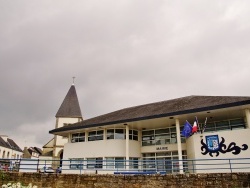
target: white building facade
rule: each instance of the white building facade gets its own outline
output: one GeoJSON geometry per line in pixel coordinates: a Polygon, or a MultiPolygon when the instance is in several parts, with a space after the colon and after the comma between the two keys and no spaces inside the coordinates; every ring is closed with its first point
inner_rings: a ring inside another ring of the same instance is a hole
{"type": "Polygon", "coordinates": [[[23,152],[21,148],[11,139],[6,135],[0,135],[0,162],[1,168],[6,168],[3,166],[7,165],[9,169],[18,168],[21,157],[22,159],[23,153],[23,152]]]}
{"type": "Polygon", "coordinates": [[[68,138],[68,142],[64,146],[64,156],[63,173],[87,173],[94,172],[96,173],[143,172],[183,173],[188,171],[197,173],[208,172],[208,165],[210,162],[210,172],[225,172],[238,171],[249,172],[250,168],[241,168],[245,166],[238,161],[250,162],[247,158],[250,156],[250,139],[247,138],[250,133],[250,97],[206,96],[191,96],[181,98],[127,108],[113,112],[64,127],[53,129],[50,133],[68,138]],[[193,123],[196,116],[199,121],[199,131],[186,139],[181,134],[184,125],[186,121],[193,123]],[[218,165],[225,164],[226,165],[217,169],[218,165]]]}
{"type": "Polygon", "coordinates": [[[22,158],[23,153],[22,149],[11,139],[7,137],[9,136],[4,135],[0,135],[0,140],[1,138],[0,143],[1,141],[0,148],[0,158],[5,159],[18,159],[22,158]]]}

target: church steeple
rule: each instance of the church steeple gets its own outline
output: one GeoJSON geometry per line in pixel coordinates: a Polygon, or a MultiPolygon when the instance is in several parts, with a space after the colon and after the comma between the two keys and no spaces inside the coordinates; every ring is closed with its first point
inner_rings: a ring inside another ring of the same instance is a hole
{"type": "Polygon", "coordinates": [[[82,116],[80,106],[79,104],[77,95],[76,90],[74,85],[74,81],[73,79],[73,83],[70,88],[59,109],[55,117],[60,117],[77,118],[82,118],[82,116]]]}

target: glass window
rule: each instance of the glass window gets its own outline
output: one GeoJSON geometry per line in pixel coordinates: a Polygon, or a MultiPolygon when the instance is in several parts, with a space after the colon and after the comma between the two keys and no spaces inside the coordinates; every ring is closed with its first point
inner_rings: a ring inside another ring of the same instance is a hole
{"type": "Polygon", "coordinates": [[[144,159],[143,160],[143,169],[147,171],[154,170],[155,170],[155,158],[146,158],[144,159]]]}
{"type": "Polygon", "coordinates": [[[107,132],[107,139],[114,139],[114,129],[108,129],[107,132]]]}
{"type": "Polygon", "coordinates": [[[88,158],[87,161],[87,168],[89,169],[102,168],[103,164],[103,162],[102,158],[88,158]]]}
{"type": "Polygon", "coordinates": [[[125,168],[125,162],[126,162],[124,157],[107,157],[106,160],[106,168],[108,169],[112,169],[116,168],[123,169],[125,168]]]}
{"type": "Polygon", "coordinates": [[[157,135],[158,134],[165,134],[169,133],[169,129],[157,129],[159,130],[155,130],[155,134],[157,135]]]}
{"type": "Polygon", "coordinates": [[[171,129],[170,127],[170,132],[172,133],[176,133],[176,127],[172,127],[171,129]]]}
{"type": "Polygon", "coordinates": [[[72,143],[77,142],[85,142],[85,133],[74,133],[73,135],[72,133],[71,140],[72,143]]]}
{"type": "Polygon", "coordinates": [[[88,135],[91,136],[95,136],[96,135],[96,131],[91,131],[93,132],[89,132],[88,135]]]}
{"type": "MultiPolygon", "coordinates": [[[[142,154],[143,158],[143,170],[146,171],[154,170],[163,171],[168,173],[179,172],[180,168],[179,169],[178,151],[172,151],[174,152],[168,151],[170,152],[149,153],[146,153],[142,154]]],[[[182,151],[182,158],[187,160],[186,151],[182,151]]],[[[184,171],[187,171],[187,162],[184,161],[183,164],[184,171]]]]}
{"type": "Polygon", "coordinates": [[[125,129],[108,129],[107,132],[107,139],[125,139],[125,129]]]}
{"type": "Polygon", "coordinates": [[[129,130],[129,138],[130,140],[134,140],[138,141],[138,131],[136,130],[129,130]]]}
{"type": "Polygon", "coordinates": [[[155,145],[155,140],[150,140],[146,141],[142,141],[142,146],[146,146],[155,145]]]}
{"type": "Polygon", "coordinates": [[[73,158],[71,159],[70,160],[70,169],[83,169],[83,160],[85,159],[81,158],[73,158]]]}
{"type": "Polygon", "coordinates": [[[245,124],[244,119],[233,119],[235,120],[230,120],[230,123],[231,129],[240,128],[245,128],[245,124]]]}
{"type": "Polygon", "coordinates": [[[222,130],[229,129],[229,121],[219,121],[221,122],[216,122],[216,130],[222,130]]]}
{"type": "Polygon", "coordinates": [[[154,135],[154,130],[145,130],[143,131],[142,132],[143,137],[145,135],[154,135]]]}
{"type": "Polygon", "coordinates": [[[154,140],[154,136],[143,136],[142,140],[144,141],[149,140],[154,140]]]}
{"type": "Polygon", "coordinates": [[[138,158],[129,158],[130,162],[129,160],[129,168],[132,169],[138,169],[138,158]]]}
{"type": "Polygon", "coordinates": [[[109,169],[114,169],[114,157],[107,157],[106,160],[106,168],[109,169]]]}
{"type": "Polygon", "coordinates": [[[230,125],[244,125],[245,124],[244,119],[233,119],[235,120],[230,120],[230,125]]]}
{"type": "Polygon", "coordinates": [[[215,131],[215,126],[213,122],[209,123],[207,123],[205,129],[205,131],[215,131]]]}
{"type": "Polygon", "coordinates": [[[125,130],[123,129],[115,129],[115,139],[125,139],[125,130]]]}
{"type": "MultiPolygon", "coordinates": [[[[142,133],[142,146],[158,145],[173,144],[177,143],[176,132],[176,128],[174,127],[170,127],[172,128],[168,128],[153,130],[143,130],[142,133]]],[[[185,142],[185,139],[181,140],[184,142],[185,142]]]]}
{"type": "Polygon", "coordinates": [[[155,136],[155,144],[158,145],[170,144],[170,135],[159,135],[155,136]]]}
{"type": "Polygon", "coordinates": [[[124,169],[125,165],[125,158],[121,157],[116,157],[115,160],[115,168],[118,169],[116,168],[123,169],[124,169]]]}
{"type": "Polygon", "coordinates": [[[88,141],[89,141],[103,140],[103,130],[99,130],[97,131],[92,131],[88,133],[88,141]]]}

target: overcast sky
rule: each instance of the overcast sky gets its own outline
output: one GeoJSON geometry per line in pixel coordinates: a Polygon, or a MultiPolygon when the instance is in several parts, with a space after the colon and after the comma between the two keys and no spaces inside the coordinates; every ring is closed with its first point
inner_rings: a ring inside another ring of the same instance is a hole
{"type": "Polygon", "coordinates": [[[0,118],[1,122],[0,134],[9,135],[20,147],[29,146],[43,147],[53,136],[48,131],[55,128],[55,115],[72,83],[72,76],[76,77],[75,84],[82,113],[85,119],[97,116],[127,107],[192,95],[213,95],[250,96],[250,1],[235,1],[187,0],[183,1],[157,0],[46,0],[0,0],[0,118]]]}

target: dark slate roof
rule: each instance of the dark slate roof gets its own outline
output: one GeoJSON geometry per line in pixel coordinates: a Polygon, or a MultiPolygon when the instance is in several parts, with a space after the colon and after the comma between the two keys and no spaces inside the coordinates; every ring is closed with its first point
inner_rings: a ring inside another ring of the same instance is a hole
{"type": "Polygon", "coordinates": [[[81,118],[82,117],[81,110],[79,104],[77,95],[76,90],[74,85],[71,85],[71,86],[67,94],[56,115],[56,117],[77,117],[81,118]]]}
{"type": "Polygon", "coordinates": [[[42,150],[39,148],[35,147],[31,147],[27,149],[30,155],[32,155],[33,151],[34,152],[40,155],[42,154],[42,150]]]}
{"type": "Polygon", "coordinates": [[[7,142],[6,143],[4,139],[0,137],[0,146],[8,148],[10,148],[10,146],[7,142]]]}
{"type": "Polygon", "coordinates": [[[39,153],[40,156],[42,154],[42,150],[41,149],[37,147],[33,147],[36,152],[39,153]]]}
{"type": "Polygon", "coordinates": [[[58,128],[50,131],[52,133],[63,131],[71,130],[90,127],[101,126],[119,123],[123,123],[142,120],[178,115],[191,113],[217,109],[238,106],[246,104],[250,104],[250,97],[244,97],[222,96],[188,96],[185,97],[174,99],[153,103],[132,107],[127,108],[116,111],[103,115],[93,118],[85,120],[81,122],[70,125],[70,126],[58,128]]]}
{"type": "Polygon", "coordinates": [[[11,139],[8,138],[7,140],[10,145],[11,145],[12,149],[18,151],[23,152],[21,148],[11,139]]]}
{"type": "Polygon", "coordinates": [[[2,138],[0,136],[0,146],[11,149],[13,149],[13,150],[22,152],[22,149],[11,139],[7,138],[7,142],[2,138]]]}

